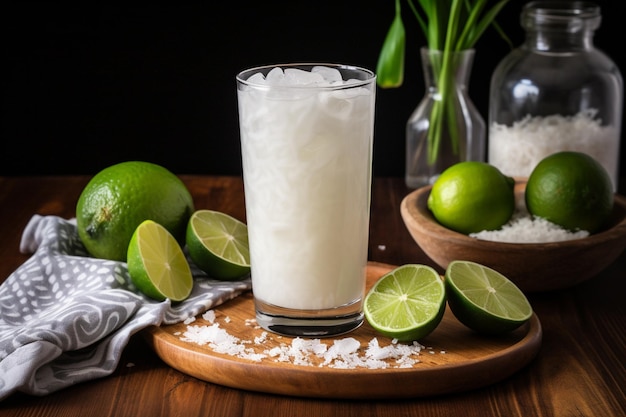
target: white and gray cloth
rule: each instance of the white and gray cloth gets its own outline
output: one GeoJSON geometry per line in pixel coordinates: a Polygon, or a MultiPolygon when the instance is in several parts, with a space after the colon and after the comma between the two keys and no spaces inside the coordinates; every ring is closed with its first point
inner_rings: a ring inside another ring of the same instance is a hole
{"type": "Polygon", "coordinates": [[[33,395],[44,395],[81,382],[110,375],[117,367],[123,350],[132,335],[149,326],[174,324],[199,314],[237,296],[251,288],[250,278],[239,281],[220,281],[211,279],[190,262],[194,278],[193,291],[187,300],[174,304],[167,300],[159,302],[142,295],[130,281],[126,263],[89,257],[78,236],[75,219],[68,220],[60,217],[34,215],[24,230],[20,245],[20,252],[34,254],[0,285],[0,401],[17,391],[33,395]]]}

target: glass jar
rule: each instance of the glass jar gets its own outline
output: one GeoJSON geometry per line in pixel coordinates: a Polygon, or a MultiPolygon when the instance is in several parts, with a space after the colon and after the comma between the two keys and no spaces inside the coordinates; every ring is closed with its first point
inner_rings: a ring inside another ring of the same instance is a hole
{"type": "Polygon", "coordinates": [[[623,98],[623,81],[619,69],[609,57],[594,47],[593,36],[601,21],[600,7],[592,3],[575,1],[533,1],[524,6],[521,16],[521,23],[526,35],[524,43],[505,57],[496,68],[491,80],[489,114],[488,161],[509,176],[528,177],[538,162],[549,154],[566,150],[584,152],[592,156],[603,165],[612,179],[615,191],[618,184],[620,139],[623,98]]]}

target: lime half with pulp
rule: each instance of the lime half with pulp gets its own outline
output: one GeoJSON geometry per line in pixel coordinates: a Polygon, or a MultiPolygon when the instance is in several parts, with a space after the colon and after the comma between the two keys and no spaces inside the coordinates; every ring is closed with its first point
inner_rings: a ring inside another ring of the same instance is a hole
{"type": "Polygon", "coordinates": [[[197,266],[213,278],[223,280],[232,280],[241,278],[250,272],[250,258],[248,240],[248,232],[246,224],[224,213],[210,210],[198,210],[192,214],[187,227],[186,242],[190,257],[197,266]]]}
{"type": "Polygon", "coordinates": [[[364,314],[369,324],[377,331],[386,336],[402,341],[413,341],[421,339],[431,333],[441,321],[445,311],[446,301],[444,284],[439,274],[429,266],[417,264],[408,264],[399,267],[382,276],[368,292],[364,300],[364,314]]]}
{"type": "Polygon", "coordinates": [[[151,298],[158,300],[169,299],[173,301],[182,301],[190,295],[193,285],[193,279],[189,264],[180,246],[172,234],[164,227],[151,220],[145,220],[138,226],[133,234],[128,248],[127,259],[128,270],[132,281],[139,290],[151,298]]]}
{"type": "Polygon", "coordinates": [[[457,260],[450,263],[446,269],[445,282],[448,304],[452,312],[459,321],[477,332],[487,334],[500,334],[514,330],[529,320],[533,312],[532,308],[524,293],[511,281],[500,273],[486,266],[474,262],[457,260]]]}

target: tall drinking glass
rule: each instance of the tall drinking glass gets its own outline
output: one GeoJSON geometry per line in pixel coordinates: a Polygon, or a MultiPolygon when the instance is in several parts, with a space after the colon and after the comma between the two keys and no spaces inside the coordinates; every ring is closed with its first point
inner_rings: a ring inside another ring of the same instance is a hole
{"type": "Polygon", "coordinates": [[[375,96],[375,74],[369,70],[352,66],[329,64],[289,64],[248,69],[236,75],[246,212],[250,248],[252,287],[254,296],[257,322],[262,328],[288,336],[322,337],[346,333],[360,326],[363,321],[362,303],[365,289],[369,224],[375,96]]]}

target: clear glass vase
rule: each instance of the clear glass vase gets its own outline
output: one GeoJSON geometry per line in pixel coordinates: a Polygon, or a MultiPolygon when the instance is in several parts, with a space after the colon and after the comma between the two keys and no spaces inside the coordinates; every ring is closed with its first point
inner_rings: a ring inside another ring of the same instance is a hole
{"type": "Polygon", "coordinates": [[[485,121],[470,99],[468,93],[468,86],[475,50],[471,49],[458,52],[445,52],[421,48],[421,58],[426,86],[426,94],[408,120],[406,130],[406,158],[405,181],[408,188],[418,188],[433,183],[444,170],[455,163],[468,160],[485,161],[485,121]]]}

